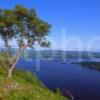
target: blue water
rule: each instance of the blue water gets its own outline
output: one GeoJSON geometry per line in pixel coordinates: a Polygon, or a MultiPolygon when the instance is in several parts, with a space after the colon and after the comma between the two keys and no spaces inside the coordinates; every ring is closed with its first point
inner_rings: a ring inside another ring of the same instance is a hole
{"type": "MultiPolygon", "coordinates": [[[[46,86],[52,90],[56,90],[54,89],[58,88],[63,92],[67,90],[72,95],[75,97],[75,100],[100,100],[100,72],[91,69],[85,68],[79,65],[68,63],[64,64],[59,60],[45,61],[41,61],[40,66],[40,71],[36,71],[36,62],[35,60],[29,61],[20,60],[17,65],[17,67],[25,70],[30,71],[36,74],[37,76],[44,84],[46,86]]],[[[69,62],[75,62],[78,60],[74,59],[71,58],[66,60],[69,62]]],[[[84,61],[89,61],[88,59],[84,59],[84,61]]],[[[97,61],[99,61],[98,59],[97,61]]]]}

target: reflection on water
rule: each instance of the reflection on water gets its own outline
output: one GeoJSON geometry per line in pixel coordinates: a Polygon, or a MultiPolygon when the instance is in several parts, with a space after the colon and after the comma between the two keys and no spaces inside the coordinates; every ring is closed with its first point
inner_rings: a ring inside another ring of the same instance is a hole
{"type": "MultiPolygon", "coordinates": [[[[52,61],[41,61],[40,66],[41,64],[40,71],[36,72],[36,63],[35,59],[31,60],[29,59],[27,60],[20,60],[18,64],[17,63],[17,67],[22,69],[30,71],[34,73],[36,73],[37,76],[45,85],[46,86],[51,89],[54,90],[57,88],[59,88],[63,93],[64,94],[68,94],[68,92],[73,95],[76,99],[77,100],[100,100],[100,72],[97,72],[97,71],[82,67],[80,65],[72,64],[68,63],[64,64],[61,62],[61,59],[56,59],[52,61]]],[[[78,60],[74,58],[75,59],[68,58],[67,61],[68,62],[75,62],[78,60]]],[[[85,61],[91,61],[88,59],[82,59],[85,61]]]]}

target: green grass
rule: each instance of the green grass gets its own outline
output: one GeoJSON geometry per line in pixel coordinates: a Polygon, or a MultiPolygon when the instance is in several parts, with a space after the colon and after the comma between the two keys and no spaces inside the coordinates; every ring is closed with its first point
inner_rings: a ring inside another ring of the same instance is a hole
{"type": "Polygon", "coordinates": [[[32,75],[32,73],[23,71],[16,69],[14,71],[13,78],[11,80],[6,78],[6,67],[5,67],[2,65],[2,61],[1,60],[5,60],[3,59],[1,59],[2,58],[0,54],[0,62],[0,63],[2,66],[0,68],[0,100],[70,100],[62,96],[58,93],[55,93],[48,89],[37,79],[35,75],[32,75]]]}

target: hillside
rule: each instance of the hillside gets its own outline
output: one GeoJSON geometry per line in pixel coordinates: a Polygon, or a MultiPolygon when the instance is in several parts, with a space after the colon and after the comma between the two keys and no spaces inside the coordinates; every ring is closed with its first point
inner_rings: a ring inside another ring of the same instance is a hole
{"type": "MultiPolygon", "coordinates": [[[[100,52],[85,51],[70,51],[56,50],[37,50],[27,49],[26,51],[25,49],[21,57],[24,58],[28,57],[31,58],[36,58],[37,53],[37,51],[39,55],[40,53],[40,57],[43,56],[41,57],[48,58],[59,58],[63,57],[74,58],[81,58],[79,57],[86,58],[90,58],[91,56],[95,58],[100,58],[100,52]]],[[[13,55],[17,52],[18,48],[12,48],[8,51],[13,55]]],[[[0,51],[2,51],[3,53],[4,49],[5,48],[1,48],[0,51]]]]}
{"type": "Polygon", "coordinates": [[[55,93],[46,88],[36,77],[36,76],[31,74],[30,72],[26,72],[16,69],[14,72],[13,78],[10,80],[6,78],[6,66],[4,62],[3,64],[4,60],[4,57],[0,55],[0,100],[68,100],[68,99],[60,95],[60,93],[55,93]]]}

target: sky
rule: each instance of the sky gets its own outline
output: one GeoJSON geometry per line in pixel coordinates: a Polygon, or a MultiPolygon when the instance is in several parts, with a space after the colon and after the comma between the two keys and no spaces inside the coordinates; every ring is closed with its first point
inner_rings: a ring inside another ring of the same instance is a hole
{"type": "Polygon", "coordinates": [[[39,17],[45,21],[49,22],[52,26],[51,31],[49,34],[48,38],[52,45],[51,46],[52,49],[77,50],[87,50],[99,51],[100,49],[99,40],[100,42],[100,0],[1,0],[0,3],[0,7],[3,8],[12,8],[17,4],[21,4],[26,7],[30,8],[34,7],[36,10],[39,17]]]}

